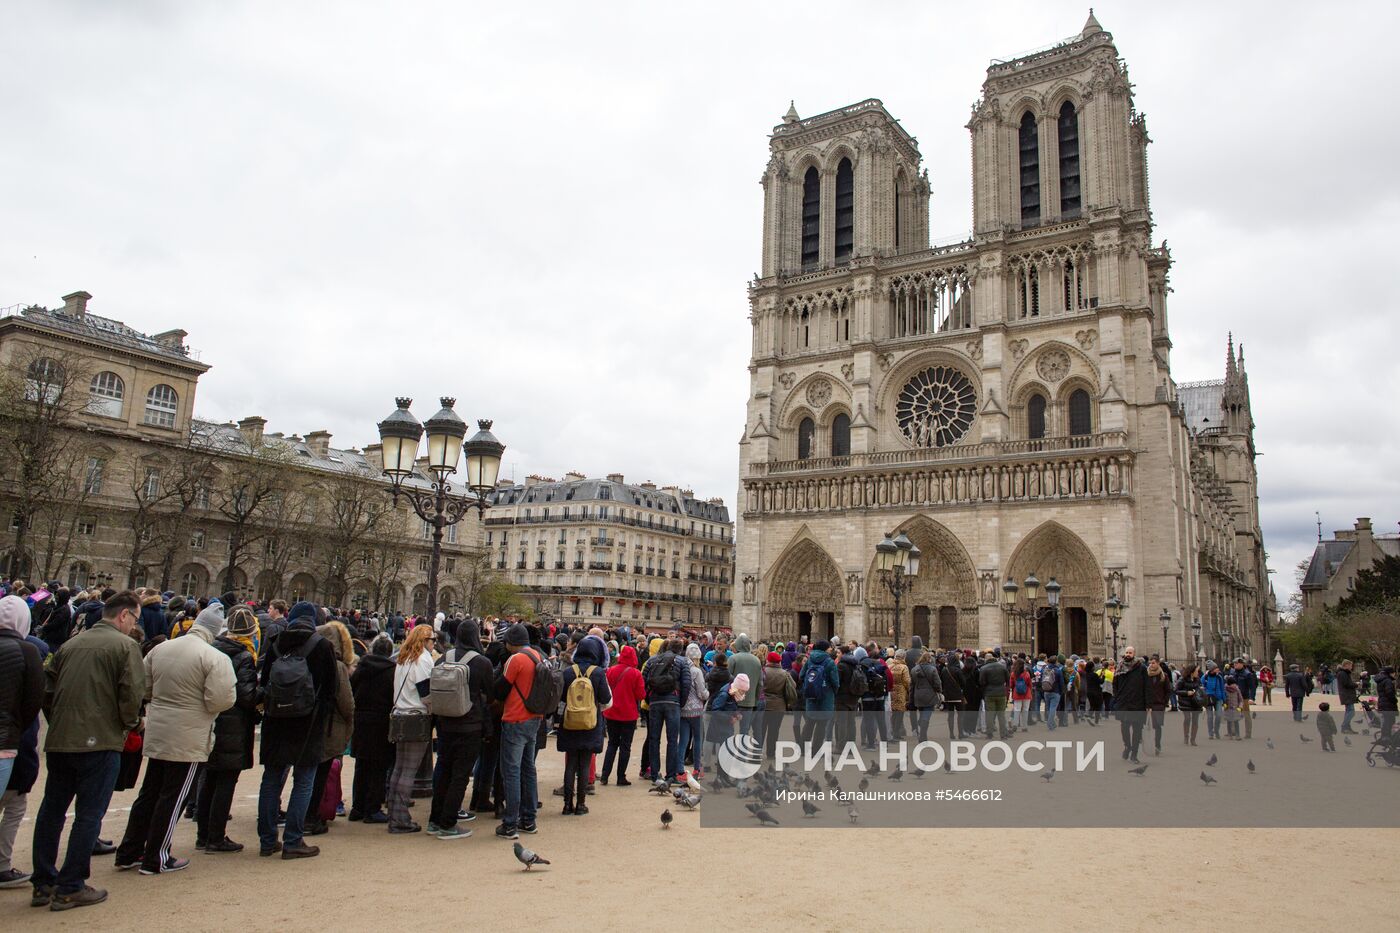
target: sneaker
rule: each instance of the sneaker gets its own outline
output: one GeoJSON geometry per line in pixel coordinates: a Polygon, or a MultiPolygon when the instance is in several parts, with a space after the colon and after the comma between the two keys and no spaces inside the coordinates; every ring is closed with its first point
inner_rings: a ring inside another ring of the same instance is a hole
{"type": "Polygon", "coordinates": [[[466,809],[462,809],[458,811],[457,817],[459,822],[470,822],[476,820],[476,815],[470,810],[466,809]]]}
{"type": "Polygon", "coordinates": [[[628,780],[624,777],[619,777],[616,783],[619,787],[631,786],[632,782],[628,780]]]}
{"type": "Polygon", "coordinates": [[[413,822],[402,824],[390,824],[389,829],[389,834],[410,834],[422,831],[421,825],[413,822]]]}
{"type": "Polygon", "coordinates": [[[586,805],[580,804],[574,808],[574,815],[579,816],[585,815],[589,813],[589,809],[586,805]]]}
{"type": "Polygon", "coordinates": [[[137,867],[141,864],[139,860],[128,862],[124,862],[117,860],[114,864],[114,868],[118,871],[125,871],[137,867]]]}
{"type": "Polygon", "coordinates": [[[51,911],[60,911],[83,906],[95,905],[106,900],[108,895],[106,890],[85,885],[80,890],[67,894],[61,894],[55,893],[49,906],[51,911]]]}
{"type": "MultiPolygon", "coordinates": [[[[169,856],[159,868],[154,870],[144,867],[140,867],[139,874],[147,876],[178,871],[187,868],[190,863],[189,859],[169,856]]],[[[105,899],[105,891],[103,895],[105,899]]]]}
{"type": "Polygon", "coordinates": [[[502,822],[495,830],[495,835],[499,838],[514,840],[518,839],[519,835],[516,828],[502,822]]]}
{"type": "Polygon", "coordinates": [[[30,905],[32,907],[46,907],[50,905],[53,897],[53,888],[50,886],[35,886],[33,890],[30,905]]]}
{"type": "Polygon", "coordinates": [[[388,815],[382,811],[376,811],[365,816],[363,820],[366,824],[387,824],[390,820],[388,815]]]}
{"type": "Polygon", "coordinates": [[[301,844],[284,847],[282,851],[282,859],[286,860],[306,858],[310,858],[318,856],[320,851],[318,846],[311,846],[301,842],[301,844]]]}
{"type": "Polygon", "coordinates": [[[520,831],[529,834],[536,834],[538,830],[537,824],[532,822],[527,824],[523,823],[519,826],[520,831]]]}
{"type": "Polygon", "coordinates": [[[562,785],[553,789],[553,795],[559,797],[565,797],[565,790],[562,785]]]}
{"type": "Polygon", "coordinates": [[[596,794],[596,788],[594,783],[590,783],[586,786],[585,793],[587,795],[592,795],[596,794]]]}
{"type": "Polygon", "coordinates": [[[437,834],[439,839],[459,839],[466,838],[472,835],[472,830],[455,826],[450,828],[444,829],[437,834]]]}
{"type": "Polygon", "coordinates": [[[348,821],[353,822],[360,822],[363,818],[363,813],[357,810],[352,809],[347,816],[348,821]]]}
{"type": "Polygon", "coordinates": [[[17,888],[28,884],[31,877],[31,873],[22,872],[17,869],[12,868],[0,873],[0,889],[13,888],[17,888]]]}
{"type": "Polygon", "coordinates": [[[564,816],[573,815],[575,811],[573,805],[566,803],[563,807],[561,813],[564,816]]]}
{"type": "Polygon", "coordinates": [[[242,851],[244,847],[241,843],[234,842],[226,836],[221,840],[207,845],[204,850],[207,854],[230,853],[234,853],[242,851]]]}
{"type": "Polygon", "coordinates": [[[426,832],[432,835],[436,835],[442,832],[442,827],[438,826],[435,822],[431,821],[427,824],[426,832]]]}
{"type": "Polygon", "coordinates": [[[281,842],[276,842],[270,847],[260,847],[259,854],[262,857],[269,857],[284,850],[281,842]]]}
{"type": "Polygon", "coordinates": [[[607,786],[609,783],[609,778],[606,774],[598,778],[598,783],[602,784],[603,786],[607,786]]]}

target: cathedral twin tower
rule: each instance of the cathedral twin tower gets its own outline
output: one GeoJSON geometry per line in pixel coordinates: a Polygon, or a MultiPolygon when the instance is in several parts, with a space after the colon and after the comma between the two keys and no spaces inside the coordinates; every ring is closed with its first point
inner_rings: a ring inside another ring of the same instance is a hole
{"type": "Polygon", "coordinates": [[[1046,50],[992,65],[972,115],[973,236],[950,247],[929,247],[929,185],[916,142],[876,99],[804,119],[792,108],[773,131],[764,188],[762,272],[749,287],[753,338],[738,509],[736,629],[771,638],[893,638],[894,600],[876,568],[876,544],[901,531],[922,551],[921,569],[902,601],[900,642],[917,633],[925,645],[1107,655],[1110,649],[1107,604],[1121,604],[1123,637],[1161,645],[1160,612],[1169,613],[1168,654],[1178,660],[1196,654],[1189,621],[1202,619],[1202,651],[1258,635],[1268,613],[1248,399],[1241,361],[1235,381],[1178,386],[1172,379],[1166,312],[1168,251],[1152,245],[1145,151],[1149,138],[1112,38],[1091,15],[1080,35],[1046,50]],[[1031,605],[1004,584],[1030,577],[1059,584],[1058,605],[1031,605]]]}

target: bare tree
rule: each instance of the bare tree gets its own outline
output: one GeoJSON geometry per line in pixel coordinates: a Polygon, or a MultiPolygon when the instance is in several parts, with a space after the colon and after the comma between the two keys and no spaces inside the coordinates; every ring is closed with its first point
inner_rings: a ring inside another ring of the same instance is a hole
{"type": "Polygon", "coordinates": [[[267,512],[263,528],[264,568],[260,576],[271,575],[274,582],[264,595],[275,596],[280,594],[293,558],[312,545],[314,536],[309,529],[313,509],[312,484],[300,476],[291,476],[286,489],[275,494],[272,506],[267,512]]]}
{"type": "Polygon", "coordinates": [[[1400,604],[1392,601],[1386,604],[1356,609],[1339,615],[1338,627],[1347,651],[1366,657],[1372,662],[1374,669],[1395,665],[1400,659],[1400,604]]]}
{"type": "Polygon", "coordinates": [[[387,609],[388,595],[394,587],[402,581],[411,570],[413,538],[410,531],[415,519],[403,508],[386,511],[371,538],[371,543],[365,548],[362,556],[367,556],[366,570],[371,583],[371,607],[376,611],[387,609]]]}
{"type": "Polygon", "coordinates": [[[362,551],[387,515],[393,514],[381,488],[366,473],[329,476],[316,482],[317,496],[320,507],[319,525],[321,529],[323,594],[328,603],[337,605],[343,602],[349,582],[348,576],[353,560],[362,557],[362,551]]]}
{"type": "Polygon", "coordinates": [[[70,492],[76,469],[82,465],[82,435],[73,429],[77,416],[89,402],[90,367],[84,359],[70,356],[60,363],[38,346],[26,346],[17,351],[0,377],[0,476],[12,505],[13,538],[5,556],[11,575],[28,575],[35,569],[29,556],[31,536],[43,522],[53,539],[41,574],[48,578],[54,568],[52,557],[58,556],[60,566],[71,543],[71,528],[78,518],[63,495],[70,492]],[[70,528],[64,544],[59,543],[66,525],[70,528]]]}
{"type": "Polygon", "coordinates": [[[247,455],[228,458],[229,467],[214,486],[214,506],[227,522],[229,530],[228,562],[221,585],[223,591],[235,588],[237,573],[249,547],[257,543],[266,534],[270,508],[280,493],[285,493],[294,474],[292,456],[286,447],[258,443],[247,455]]]}
{"type": "Polygon", "coordinates": [[[211,508],[214,467],[212,455],[198,446],[192,444],[179,452],[166,472],[164,483],[167,493],[166,506],[158,515],[158,554],[160,573],[160,590],[170,590],[175,566],[188,547],[197,513],[211,508]]]}
{"type": "Polygon", "coordinates": [[[457,571],[451,579],[463,589],[465,611],[470,615],[479,616],[483,615],[482,606],[483,594],[494,589],[495,585],[504,578],[492,569],[490,552],[483,551],[474,551],[458,558],[457,571]]]}
{"type": "Polygon", "coordinates": [[[148,556],[160,552],[165,543],[164,538],[169,528],[161,509],[174,493],[166,475],[168,464],[165,460],[147,459],[137,461],[133,468],[129,485],[131,507],[127,511],[126,516],[131,539],[128,560],[127,587],[134,587],[138,576],[147,563],[148,556]]]}

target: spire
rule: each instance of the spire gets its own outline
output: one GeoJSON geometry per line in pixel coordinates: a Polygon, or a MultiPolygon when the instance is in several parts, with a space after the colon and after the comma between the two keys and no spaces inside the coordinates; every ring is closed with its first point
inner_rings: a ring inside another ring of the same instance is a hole
{"type": "Polygon", "coordinates": [[[1104,31],[1094,14],[1093,9],[1090,7],[1088,18],[1080,34],[1080,38],[1086,38],[1090,36],[1104,32],[1104,31]]]}
{"type": "Polygon", "coordinates": [[[1242,377],[1244,375],[1245,367],[1244,347],[1243,343],[1241,343],[1238,350],[1238,359],[1237,366],[1242,377]]]}
{"type": "Polygon", "coordinates": [[[1236,376],[1236,364],[1232,333],[1231,331],[1228,338],[1227,351],[1226,379],[1227,383],[1234,381],[1236,376]]]}
{"type": "Polygon", "coordinates": [[[798,122],[800,118],[795,108],[795,101],[790,100],[790,107],[783,117],[783,122],[786,124],[790,124],[798,122]]]}

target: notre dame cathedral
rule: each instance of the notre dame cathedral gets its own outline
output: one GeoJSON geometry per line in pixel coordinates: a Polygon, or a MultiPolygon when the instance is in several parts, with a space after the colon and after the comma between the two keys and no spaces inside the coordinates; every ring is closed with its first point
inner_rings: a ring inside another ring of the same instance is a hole
{"type": "Polygon", "coordinates": [[[893,638],[894,598],[877,566],[876,544],[902,532],[921,553],[920,569],[901,594],[900,642],[917,633],[926,645],[1108,655],[1115,613],[1120,644],[1181,659],[1265,653],[1262,640],[1272,609],[1259,521],[1253,425],[1243,350],[1228,346],[1224,380],[1179,384],[1173,380],[1167,302],[1170,253],[1153,242],[1146,155],[1149,136],[1112,37],[1092,15],[1079,35],[1044,50],[991,65],[971,116],[974,235],[956,246],[929,247],[929,183],[916,142],[875,98],[803,119],[792,107],[772,132],[764,189],[762,268],[750,286],[752,333],[751,388],[741,446],[735,629],[770,638],[893,638]],[[1026,600],[1031,575],[1041,584],[1037,603],[1026,600]]]}

